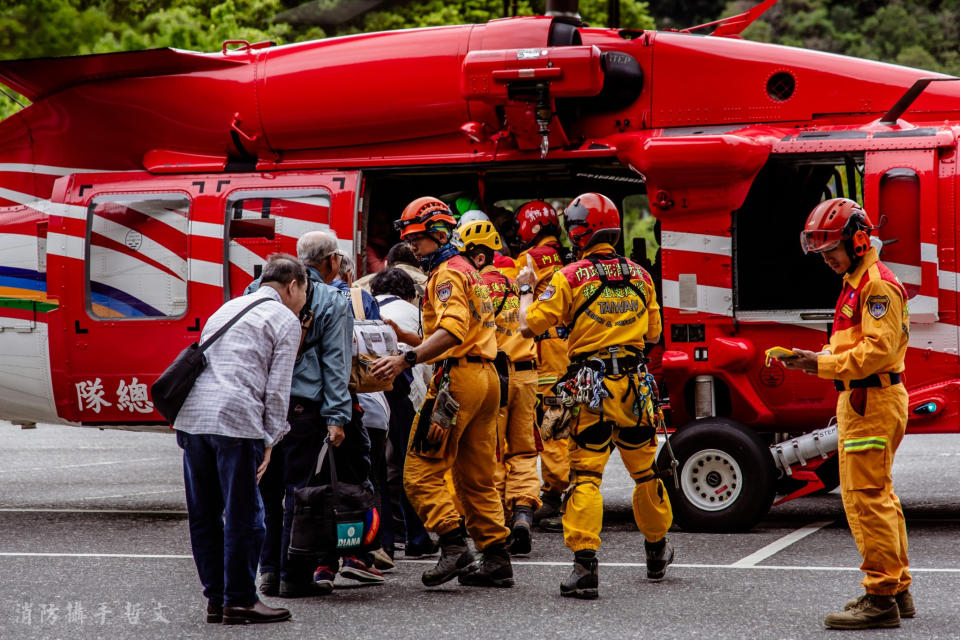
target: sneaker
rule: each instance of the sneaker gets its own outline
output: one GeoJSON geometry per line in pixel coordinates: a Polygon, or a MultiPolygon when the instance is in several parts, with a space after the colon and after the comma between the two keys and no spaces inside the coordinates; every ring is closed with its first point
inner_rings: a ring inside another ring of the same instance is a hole
{"type": "Polygon", "coordinates": [[[511,533],[510,553],[513,555],[525,555],[530,553],[532,547],[531,542],[531,526],[533,522],[533,509],[529,506],[524,505],[516,507],[511,533]]]}
{"type": "Polygon", "coordinates": [[[595,550],[582,550],[575,553],[573,571],[560,586],[561,595],[565,597],[573,597],[581,599],[598,599],[598,562],[595,550]]]}
{"type": "Polygon", "coordinates": [[[279,584],[280,582],[279,573],[275,572],[266,572],[261,573],[260,580],[259,590],[261,594],[269,596],[277,596],[279,592],[279,584]]]}
{"type": "Polygon", "coordinates": [[[825,619],[825,625],[830,628],[839,629],[858,629],[899,627],[901,623],[897,604],[894,596],[883,596],[866,594],[857,599],[852,607],[841,612],[828,614],[825,619]]]}
{"type": "Polygon", "coordinates": [[[340,573],[344,577],[365,584],[380,584],[384,583],[384,577],[382,573],[372,565],[368,565],[355,556],[344,557],[340,573]]]}
{"type": "Polygon", "coordinates": [[[440,549],[439,545],[428,535],[424,535],[422,540],[408,542],[405,547],[404,552],[405,558],[411,559],[435,555],[440,549]]]}
{"type": "Polygon", "coordinates": [[[318,595],[326,595],[332,592],[334,588],[335,573],[329,566],[318,566],[314,574],[313,581],[318,595]]]}
{"type": "Polygon", "coordinates": [[[512,587],[514,584],[512,567],[510,559],[510,554],[505,543],[499,543],[488,547],[481,552],[481,557],[472,564],[474,568],[470,571],[459,576],[458,581],[465,586],[488,587],[512,587]]]}
{"type": "Polygon", "coordinates": [[[659,581],[664,578],[667,566],[673,562],[674,556],[674,549],[666,537],[655,543],[651,543],[645,540],[644,544],[646,556],[647,575],[647,579],[651,581],[659,581]]]}
{"type": "MultiPolygon", "coordinates": [[[[897,604],[900,618],[911,618],[915,617],[916,613],[914,601],[908,589],[895,595],[894,598],[897,604]]],[[[852,599],[845,604],[844,611],[849,610],[857,606],[862,597],[860,598],[852,599]]]]}
{"type": "Polygon", "coordinates": [[[383,572],[392,571],[396,566],[394,561],[392,555],[382,548],[378,548],[372,552],[374,567],[383,572]]]}

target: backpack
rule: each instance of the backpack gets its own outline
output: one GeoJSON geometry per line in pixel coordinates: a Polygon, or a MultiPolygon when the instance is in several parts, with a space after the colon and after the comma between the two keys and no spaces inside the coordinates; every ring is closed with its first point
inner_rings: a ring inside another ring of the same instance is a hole
{"type": "Polygon", "coordinates": [[[354,314],[353,337],[353,353],[349,384],[349,391],[356,393],[368,393],[391,390],[393,386],[392,380],[386,381],[374,377],[370,371],[371,364],[381,357],[399,354],[398,343],[395,331],[391,326],[380,320],[367,320],[364,313],[361,290],[357,288],[350,288],[350,296],[354,314]]]}

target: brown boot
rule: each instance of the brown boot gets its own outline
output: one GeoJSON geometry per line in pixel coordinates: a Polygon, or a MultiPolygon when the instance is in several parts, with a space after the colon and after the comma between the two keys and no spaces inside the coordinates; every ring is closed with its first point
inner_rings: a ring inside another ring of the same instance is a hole
{"type": "Polygon", "coordinates": [[[853,606],[841,612],[829,614],[825,619],[825,626],[836,629],[859,629],[900,627],[900,617],[896,601],[893,596],[866,594],[859,598],[853,606]]]}
{"type": "MultiPolygon", "coordinates": [[[[908,589],[895,595],[894,597],[898,607],[900,618],[915,618],[916,612],[912,596],[908,589]]],[[[856,606],[860,598],[849,600],[844,607],[846,611],[856,606]]]]}

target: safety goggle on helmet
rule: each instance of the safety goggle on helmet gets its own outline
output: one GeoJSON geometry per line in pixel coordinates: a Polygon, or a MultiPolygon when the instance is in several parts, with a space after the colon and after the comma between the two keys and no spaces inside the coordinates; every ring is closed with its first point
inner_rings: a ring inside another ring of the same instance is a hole
{"type": "Polygon", "coordinates": [[[800,235],[801,247],[805,254],[812,252],[818,253],[832,250],[848,239],[854,239],[854,254],[861,255],[869,245],[869,232],[871,224],[865,211],[855,201],[845,198],[833,198],[817,205],[811,212],[800,235]],[[861,245],[866,248],[861,251],[861,245]]]}
{"type": "Polygon", "coordinates": [[[400,238],[404,239],[414,234],[432,231],[445,224],[452,228],[456,225],[456,221],[447,205],[437,198],[427,196],[415,199],[405,207],[400,219],[394,222],[394,228],[402,233],[400,238]]]}

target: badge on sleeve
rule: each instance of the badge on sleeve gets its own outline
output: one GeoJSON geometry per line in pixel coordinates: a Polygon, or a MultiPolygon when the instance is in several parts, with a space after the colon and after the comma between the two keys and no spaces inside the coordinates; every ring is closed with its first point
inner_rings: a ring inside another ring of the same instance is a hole
{"type": "Polygon", "coordinates": [[[539,301],[544,301],[548,300],[552,298],[556,290],[553,285],[548,285],[539,297],[539,301]]]}
{"type": "Polygon", "coordinates": [[[452,293],[452,282],[447,280],[446,282],[440,283],[436,286],[435,290],[437,297],[440,302],[446,302],[450,297],[452,293]]]}
{"type": "Polygon", "coordinates": [[[888,296],[882,295],[884,296],[870,296],[867,301],[868,311],[872,317],[878,320],[882,318],[887,313],[890,301],[888,296]]]}

